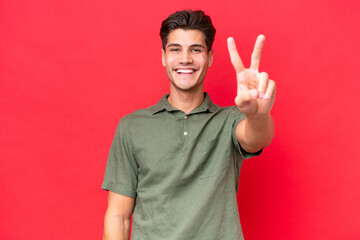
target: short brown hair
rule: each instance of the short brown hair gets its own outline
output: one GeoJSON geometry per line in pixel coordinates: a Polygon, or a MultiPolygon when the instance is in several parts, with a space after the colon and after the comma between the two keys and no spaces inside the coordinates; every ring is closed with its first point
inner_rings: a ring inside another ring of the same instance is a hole
{"type": "Polygon", "coordinates": [[[189,10],[184,10],[182,11],[178,11],[172,14],[165,20],[162,23],[160,31],[160,35],[164,51],[166,50],[166,46],[168,38],[168,36],[172,30],[178,29],[191,30],[199,30],[204,34],[205,38],[205,42],[207,46],[207,51],[211,51],[216,31],[209,16],[204,14],[204,12],[200,10],[195,11],[189,10]]]}

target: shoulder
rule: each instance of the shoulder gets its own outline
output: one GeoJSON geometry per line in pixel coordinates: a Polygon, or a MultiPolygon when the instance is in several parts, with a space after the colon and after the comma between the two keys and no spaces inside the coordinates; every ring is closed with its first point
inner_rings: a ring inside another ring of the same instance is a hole
{"type": "Polygon", "coordinates": [[[239,110],[237,106],[230,106],[226,107],[220,107],[216,113],[217,115],[231,119],[237,120],[240,119],[244,119],[245,117],[245,115],[239,110]]]}
{"type": "Polygon", "coordinates": [[[120,121],[119,125],[130,127],[135,124],[139,124],[139,122],[146,121],[146,119],[147,119],[151,118],[153,114],[152,111],[148,108],[146,109],[139,109],[131,113],[124,116],[120,119],[120,121]]]}
{"type": "Polygon", "coordinates": [[[237,107],[238,106],[228,106],[224,107],[219,107],[219,111],[221,111],[229,113],[241,113],[237,107]]]}
{"type": "Polygon", "coordinates": [[[151,117],[153,113],[152,112],[149,108],[145,109],[139,109],[131,113],[124,116],[121,120],[129,121],[141,118],[151,117]]]}

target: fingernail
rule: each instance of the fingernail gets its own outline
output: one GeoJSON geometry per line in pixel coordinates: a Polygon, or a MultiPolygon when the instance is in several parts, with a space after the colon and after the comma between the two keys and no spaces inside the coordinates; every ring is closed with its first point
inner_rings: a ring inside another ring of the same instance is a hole
{"type": "Polygon", "coordinates": [[[261,92],[260,91],[259,97],[260,99],[263,98],[264,94],[261,92]]]}
{"type": "Polygon", "coordinates": [[[265,93],[264,99],[270,99],[270,95],[266,94],[265,93]]]}

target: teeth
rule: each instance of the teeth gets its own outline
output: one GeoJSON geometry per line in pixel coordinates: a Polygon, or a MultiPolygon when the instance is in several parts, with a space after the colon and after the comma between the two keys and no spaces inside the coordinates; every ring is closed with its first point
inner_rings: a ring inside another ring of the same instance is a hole
{"type": "Polygon", "coordinates": [[[177,73],[192,73],[195,71],[193,70],[183,69],[179,69],[178,68],[177,73]]]}

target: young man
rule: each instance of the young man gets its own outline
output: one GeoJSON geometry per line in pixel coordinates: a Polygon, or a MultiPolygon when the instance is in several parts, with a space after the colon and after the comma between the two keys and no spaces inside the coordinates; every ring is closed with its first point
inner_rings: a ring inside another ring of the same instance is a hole
{"type": "Polygon", "coordinates": [[[267,73],[258,73],[261,53],[265,37],[261,35],[257,38],[251,60],[251,65],[248,70],[242,64],[233,39],[228,38],[228,45],[231,61],[236,71],[238,87],[234,106],[222,108],[212,103],[208,94],[204,92],[204,80],[207,68],[211,66],[213,59],[212,43],[214,39],[215,31],[210,19],[201,11],[180,11],[169,16],[162,24],[160,35],[163,43],[162,61],[170,81],[170,94],[164,95],[156,105],[135,112],[122,118],[118,126],[110,151],[102,188],[108,190],[108,207],[105,217],[104,239],[129,239],[131,213],[133,215],[132,240],[185,239],[216,240],[223,239],[227,240],[244,239],[239,219],[236,196],[240,169],[243,160],[259,154],[263,148],[271,142],[274,130],[272,118],[270,114],[275,95],[275,82],[268,79],[267,73]]]}

